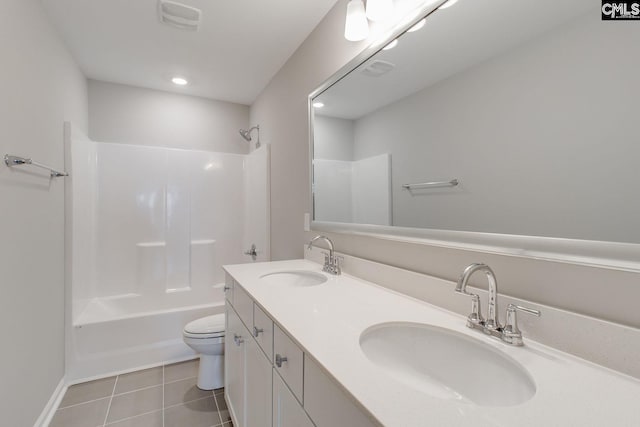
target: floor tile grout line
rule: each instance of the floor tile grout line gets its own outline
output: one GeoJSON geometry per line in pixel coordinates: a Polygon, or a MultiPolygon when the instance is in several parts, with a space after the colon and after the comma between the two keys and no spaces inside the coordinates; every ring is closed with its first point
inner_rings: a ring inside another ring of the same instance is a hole
{"type": "MultiPolygon", "coordinates": [[[[203,397],[191,400],[184,402],[182,402],[175,404],[170,405],[165,407],[164,409],[166,409],[173,408],[178,406],[185,405],[188,403],[190,403],[207,399],[211,398],[211,396],[207,397],[203,397]]],[[[217,404],[216,402],[216,406],[217,408],[217,404]]]]}
{"type": "Polygon", "coordinates": [[[60,410],[64,410],[70,408],[76,407],[82,405],[95,402],[101,400],[108,399],[112,396],[111,395],[107,395],[107,396],[100,397],[95,399],[85,401],[77,403],[63,407],[59,407],[56,411],[60,410]]]}
{"type": "MultiPolygon", "coordinates": [[[[192,377],[188,377],[179,379],[166,382],[165,384],[171,384],[176,382],[183,381],[191,379],[197,378],[197,376],[190,376],[192,377]]],[[[164,381],[163,382],[164,384],[164,381]]]]}
{"type": "Polygon", "coordinates": [[[212,393],[214,401],[218,415],[218,417],[220,421],[220,425],[222,425],[224,423],[221,416],[220,405],[219,407],[218,402],[214,391],[212,389],[212,393]]]}
{"type": "Polygon", "coordinates": [[[116,396],[121,396],[138,392],[148,390],[152,388],[163,386],[163,384],[157,384],[153,385],[147,386],[137,389],[120,393],[114,394],[114,398],[116,396]]]}
{"type": "Polygon", "coordinates": [[[104,420],[103,425],[103,427],[106,426],[106,425],[111,407],[111,403],[112,403],[118,381],[119,376],[116,376],[116,380],[115,380],[112,392],[107,409],[104,420]]]}
{"type": "Polygon", "coordinates": [[[163,365],[162,368],[162,419],[162,427],[166,426],[165,425],[165,365],[163,365]]]}
{"type": "Polygon", "coordinates": [[[135,415],[128,417],[112,421],[112,422],[101,427],[108,427],[113,424],[139,417],[161,411],[161,409],[157,409],[155,410],[154,410],[135,415]]]}

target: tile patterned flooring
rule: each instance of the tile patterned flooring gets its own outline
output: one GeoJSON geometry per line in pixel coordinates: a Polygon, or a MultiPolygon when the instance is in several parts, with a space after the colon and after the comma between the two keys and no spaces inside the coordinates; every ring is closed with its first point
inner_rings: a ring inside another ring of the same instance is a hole
{"type": "Polygon", "coordinates": [[[196,387],[198,360],[196,359],[97,380],[70,386],[52,420],[49,427],[226,427],[233,427],[224,398],[224,388],[211,391],[202,391],[196,387]]]}

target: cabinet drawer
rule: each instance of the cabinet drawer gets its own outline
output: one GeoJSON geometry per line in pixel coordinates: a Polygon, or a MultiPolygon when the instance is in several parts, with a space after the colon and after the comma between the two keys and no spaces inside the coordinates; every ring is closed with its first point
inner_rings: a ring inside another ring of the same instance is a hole
{"type": "Polygon", "coordinates": [[[233,305],[240,318],[244,324],[248,329],[252,331],[253,327],[253,301],[246,292],[243,288],[236,283],[233,290],[233,305]]]}
{"type": "Polygon", "coordinates": [[[273,361],[273,323],[271,319],[258,305],[254,304],[254,309],[253,324],[254,328],[252,332],[258,344],[262,349],[270,361],[273,361]]]}
{"type": "Polygon", "coordinates": [[[274,364],[275,368],[289,387],[299,402],[303,403],[303,375],[304,363],[302,350],[276,325],[274,325],[274,364]]]}
{"type": "Polygon", "coordinates": [[[233,291],[235,284],[235,282],[233,278],[227,273],[225,273],[225,284],[224,289],[225,299],[228,301],[232,304],[233,304],[233,291]]]}

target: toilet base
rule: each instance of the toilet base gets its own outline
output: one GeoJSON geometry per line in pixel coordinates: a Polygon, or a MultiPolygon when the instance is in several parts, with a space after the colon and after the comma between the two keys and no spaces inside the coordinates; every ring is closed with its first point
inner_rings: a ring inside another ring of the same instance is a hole
{"type": "Polygon", "coordinates": [[[207,355],[201,354],[200,356],[199,369],[197,383],[197,388],[204,390],[211,390],[224,387],[224,355],[207,355]]]}

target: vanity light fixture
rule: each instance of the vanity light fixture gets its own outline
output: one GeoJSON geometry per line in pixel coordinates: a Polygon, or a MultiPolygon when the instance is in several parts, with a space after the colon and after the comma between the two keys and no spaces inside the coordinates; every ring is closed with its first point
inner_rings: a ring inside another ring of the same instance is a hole
{"type": "Polygon", "coordinates": [[[322,108],[326,105],[325,104],[319,101],[317,101],[313,103],[313,107],[316,108],[322,108]]]}
{"type": "Polygon", "coordinates": [[[426,22],[426,18],[424,18],[417,23],[408,30],[406,31],[410,32],[414,32],[419,30],[424,27],[424,26],[426,22]]]}
{"type": "Polygon", "coordinates": [[[366,9],[366,15],[368,19],[375,22],[381,21],[390,16],[393,11],[393,0],[367,0],[366,9]]]}
{"type": "Polygon", "coordinates": [[[350,0],[347,6],[347,11],[345,25],[345,39],[352,41],[360,41],[366,39],[369,34],[369,27],[368,20],[375,21],[382,21],[392,16],[393,10],[393,0],[367,0],[366,9],[362,0],[350,0]]]}
{"type": "Polygon", "coordinates": [[[344,36],[347,41],[360,41],[365,39],[368,37],[369,31],[365,8],[362,0],[350,0],[347,6],[347,11],[345,25],[345,31],[344,36]]]}
{"type": "Polygon", "coordinates": [[[398,39],[394,39],[394,40],[385,46],[382,50],[388,50],[392,49],[398,45],[398,39]]]}
{"type": "Polygon", "coordinates": [[[438,8],[439,9],[444,9],[448,8],[452,6],[458,2],[458,0],[449,0],[438,8]]]}
{"type": "Polygon", "coordinates": [[[184,86],[188,84],[188,80],[183,77],[176,76],[171,79],[172,83],[179,86],[184,86]]]}

